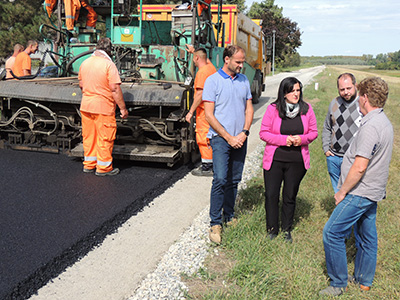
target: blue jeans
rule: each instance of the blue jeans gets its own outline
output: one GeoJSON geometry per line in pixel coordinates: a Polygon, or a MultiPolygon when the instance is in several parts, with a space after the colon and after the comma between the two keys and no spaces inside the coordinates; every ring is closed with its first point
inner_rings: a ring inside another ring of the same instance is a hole
{"type": "Polygon", "coordinates": [[[244,165],[247,147],[247,139],[241,148],[235,149],[229,145],[226,140],[219,136],[214,136],[210,141],[213,152],[213,173],[214,171],[210,201],[210,210],[211,226],[218,225],[222,225],[222,222],[228,222],[234,217],[234,208],[237,192],[237,186],[241,179],[244,165]]]}
{"type": "Polygon", "coordinates": [[[343,201],[337,205],[325,226],[323,232],[323,240],[328,274],[331,280],[331,285],[335,287],[346,287],[348,277],[345,238],[351,231],[353,224],[357,251],[355,261],[355,268],[354,275],[357,282],[366,286],[371,286],[375,273],[377,257],[377,249],[378,243],[376,225],[376,218],[377,202],[372,201],[367,198],[348,194],[343,201]]]}
{"type": "Polygon", "coordinates": [[[337,193],[338,189],[337,187],[341,172],[341,167],[343,159],[343,157],[337,156],[327,156],[326,158],[327,162],[327,166],[328,172],[330,176],[332,186],[334,190],[334,193],[337,193]]]}

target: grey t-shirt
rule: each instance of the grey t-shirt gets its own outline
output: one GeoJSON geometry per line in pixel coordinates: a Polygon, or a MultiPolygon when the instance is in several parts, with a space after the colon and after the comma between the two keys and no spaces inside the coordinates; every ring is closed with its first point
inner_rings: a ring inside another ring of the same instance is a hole
{"type": "Polygon", "coordinates": [[[345,180],[351,167],[355,160],[356,156],[360,156],[369,159],[369,163],[365,173],[361,179],[353,188],[349,193],[350,194],[365,197],[373,201],[381,201],[385,196],[393,144],[393,128],[389,120],[381,108],[370,112],[362,118],[360,127],[358,133],[351,144],[344,156],[341,168],[341,174],[338,186],[339,190],[345,180]]]}

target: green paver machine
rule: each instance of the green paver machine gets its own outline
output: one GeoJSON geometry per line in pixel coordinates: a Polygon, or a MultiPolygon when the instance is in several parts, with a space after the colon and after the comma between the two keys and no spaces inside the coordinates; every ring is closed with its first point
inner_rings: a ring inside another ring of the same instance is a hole
{"type": "Polygon", "coordinates": [[[130,113],[129,118],[124,120],[117,117],[117,134],[113,154],[114,158],[132,160],[162,162],[172,166],[179,161],[188,162],[199,158],[195,139],[194,124],[185,122],[185,116],[193,98],[193,87],[194,69],[190,55],[185,48],[185,44],[206,48],[212,61],[217,68],[221,67],[223,47],[218,47],[218,35],[222,34],[222,22],[211,23],[210,10],[200,16],[197,12],[197,2],[210,6],[201,0],[194,1],[193,9],[172,11],[172,21],[153,21],[143,20],[142,5],[141,0],[135,13],[131,13],[131,0],[110,0],[91,5],[99,16],[98,27],[103,20],[105,27],[103,31],[76,26],[73,32],[67,31],[63,23],[63,2],[58,0],[56,21],[41,26],[40,31],[46,44],[50,46],[46,53],[59,69],[59,78],[37,78],[26,80],[0,80],[0,148],[4,148],[61,153],[79,157],[83,156],[83,148],[81,142],[81,121],[79,109],[81,97],[77,76],[80,64],[94,51],[97,40],[104,35],[111,38],[113,45],[113,59],[119,70],[123,82],[121,86],[126,104],[130,113]],[[217,36],[213,33],[216,28],[217,36]]]}

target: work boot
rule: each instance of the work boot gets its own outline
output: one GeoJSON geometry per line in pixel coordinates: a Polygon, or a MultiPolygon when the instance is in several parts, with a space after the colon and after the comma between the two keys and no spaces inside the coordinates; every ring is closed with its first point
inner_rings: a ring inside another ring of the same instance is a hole
{"type": "Polygon", "coordinates": [[[92,173],[96,170],[93,168],[93,169],[83,168],[83,172],[86,173],[92,173]]]}
{"type": "Polygon", "coordinates": [[[120,172],[119,168],[114,168],[114,169],[108,172],[101,173],[96,171],[95,174],[95,175],[100,176],[112,176],[116,175],[120,172]]]}
{"type": "Polygon", "coordinates": [[[212,163],[202,163],[200,167],[196,169],[192,170],[191,174],[195,176],[199,176],[212,177],[213,175],[213,170],[212,163]]]}
{"type": "Polygon", "coordinates": [[[220,225],[215,225],[211,227],[209,233],[209,237],[211,241],[217,244],[220,244],[221,242],[221,236],[222,226],[220,225]]]}
{"type": "Polygon", "coordinates": [[[319,294],[319,295],[336,296],[334,297],[342,295],[346,290],[347,292],[347,287],[338,287],[328,286],[328,287],[320,291],[319,294]]]}

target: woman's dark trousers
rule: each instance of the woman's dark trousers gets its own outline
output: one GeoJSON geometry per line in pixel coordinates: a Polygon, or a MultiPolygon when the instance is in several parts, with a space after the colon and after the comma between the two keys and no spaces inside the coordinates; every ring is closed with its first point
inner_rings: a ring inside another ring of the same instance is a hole
{"type": "Polygon", "coordinates": [[[264,169],[265,202],[267,233],[278,234],[279,230],[279,200],[281,185],[283,181],[282,195],[281,224],[282,231],[286,232],[290,232],[292,229],[294,215],[296,202],[296,197],[299,189],[300,183],[306,173],[306,170],[303,162],[287,162],[273,161],[271,168],[268,171],[264,169]]]}

